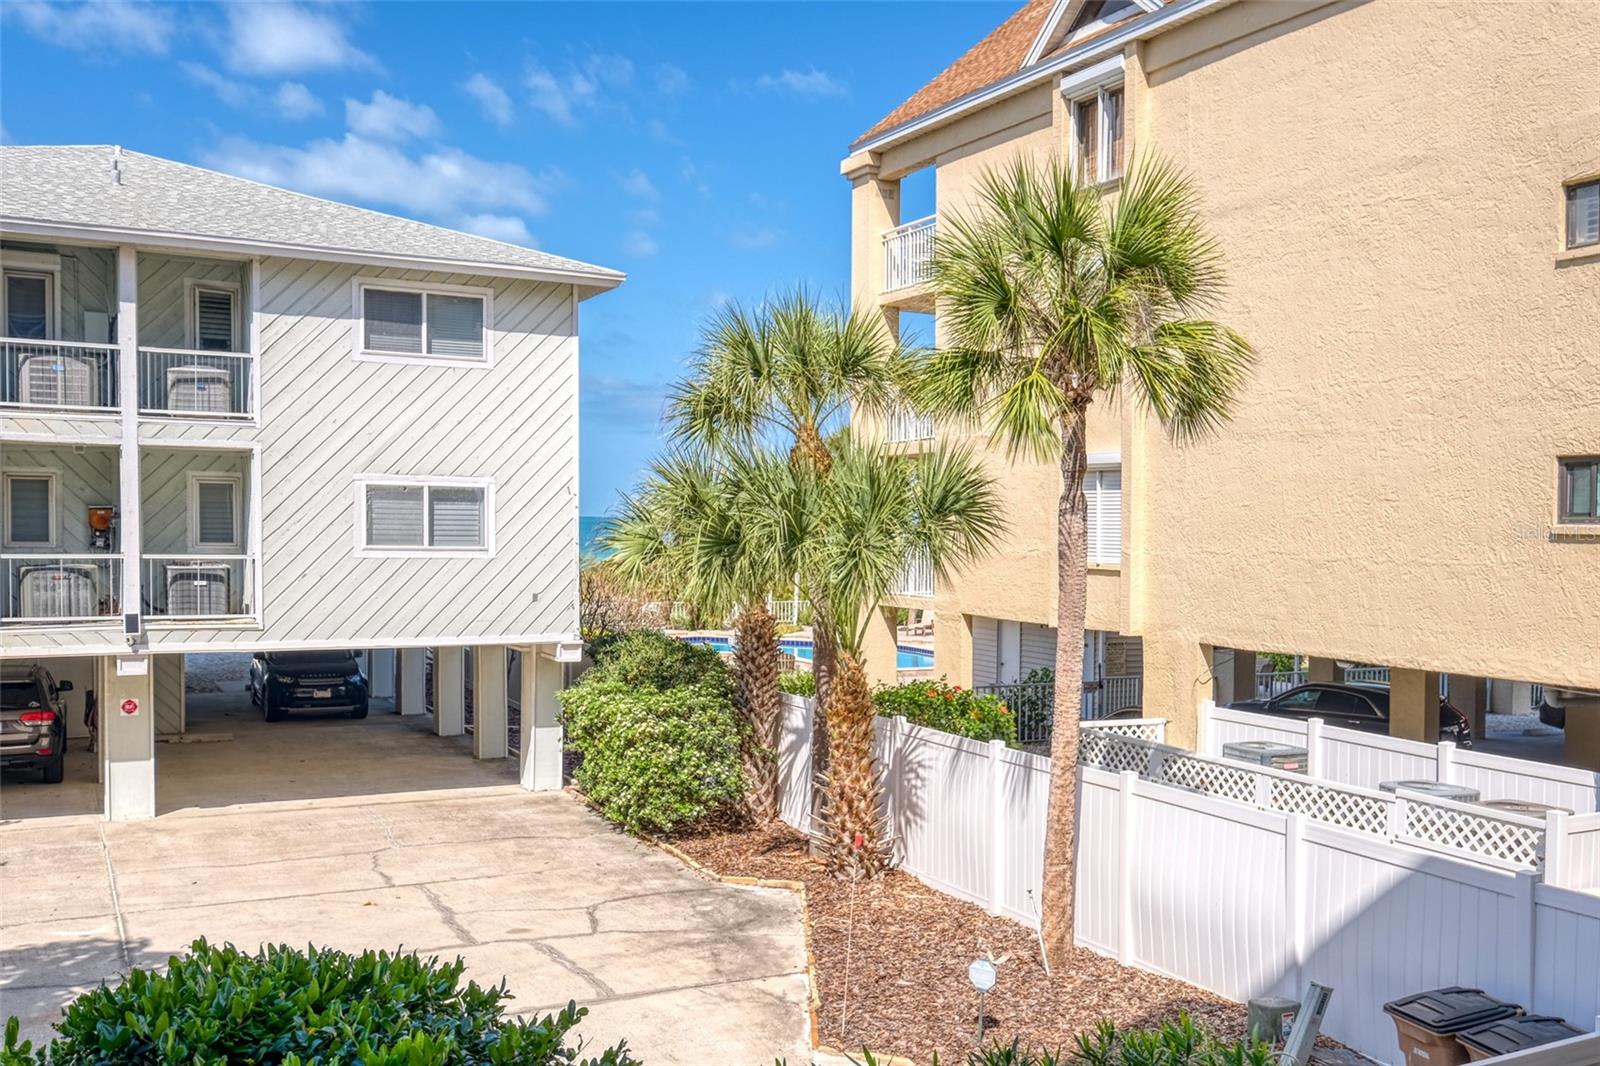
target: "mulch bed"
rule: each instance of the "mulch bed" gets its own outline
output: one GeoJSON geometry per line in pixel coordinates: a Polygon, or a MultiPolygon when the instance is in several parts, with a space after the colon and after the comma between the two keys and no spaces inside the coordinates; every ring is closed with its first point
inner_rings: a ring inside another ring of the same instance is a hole
{"type": "Polygon", "coordinates": [[[1107,1017],[1120,1027],[1152,1027],[1186,1010],[1198,1025],[1222,1039],[1237,1040],[1244,1034],[1245,1008],[1182,982],[1125,966],[1085,949],[1075,949],[1066,976],[1046,977],[1034,933],[1022,925],[936,891],[898,871],[876,882],[853,884],[830,879],[802,836],[785,826],[766,830],[716,830],[675,838],[671,843],[705,867],[722,875],[804,882],[819,995],[821,1043],[847,1052],[867,1047],[880,1056],[887,1052],[927,1062],[936,1050],[944,1063],[961,1062],[975,1043],[978,999],[966,976],[969,963],[989,952],[1000,962],[998,982],[986,1001],[987,1041],[1020,1039],[1024,1047],[1072,1049],[1077,1035],[1107,1017]]]}

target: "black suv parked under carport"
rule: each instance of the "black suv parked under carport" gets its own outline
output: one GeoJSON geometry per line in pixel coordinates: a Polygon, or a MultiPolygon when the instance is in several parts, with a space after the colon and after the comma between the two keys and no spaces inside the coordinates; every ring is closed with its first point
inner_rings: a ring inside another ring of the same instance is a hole
{"type": "Polygon", "coordinates": [[[294,651],[253,654],[250,668],[249,687],[252,703],[262,707],[265,721],[281,721],[292,711],[346,712],[351,718],[366,718],[369,705],[369,686],[352,651],[294,651]]]}

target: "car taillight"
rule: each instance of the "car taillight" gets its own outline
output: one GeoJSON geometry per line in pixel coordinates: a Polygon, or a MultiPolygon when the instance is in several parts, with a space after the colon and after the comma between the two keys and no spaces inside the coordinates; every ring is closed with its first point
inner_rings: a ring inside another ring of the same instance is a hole
{"type": "Polygon", "coordinates": [[[48,756],[53,754],[53,749],[48,747],[36,749],[35,754],[39,756],[48,756]]]}
{"type": "Polygon", "coordinates": [[[47,724],[54,721],[57,716],[53,710],[24,711],[19,718],[20,722],[27,725],[47,724]]]}

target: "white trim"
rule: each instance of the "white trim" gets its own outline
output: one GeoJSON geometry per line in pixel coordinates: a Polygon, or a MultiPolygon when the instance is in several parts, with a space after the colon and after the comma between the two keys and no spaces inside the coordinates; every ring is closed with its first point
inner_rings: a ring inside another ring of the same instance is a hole
{"type": "Polygon", "coordinates": [[[850,155],[883,150],[932,127],[940,125],[962,114],[1019,91],[1091,59],[1118,53],[1130,42],[1146,38],[1211,9],[1231,4],[1236,0],[1179,0],[1146,17],[1138,18],[1124,28],[1071,48],[1050,61],[1028,68],[890,129],[869,140],[863,140],[850,145],[850,155]]]}
{"type": "Polygon", "coordinates": [[[493,558],[496,552],[495,483],[493,477],[454,477],[418,475],[357,474],[354,479],[354,553],[357,558],[410,558],[429,559],[452,558],[493,558]],[[423,511],[425,530],[430,518],[427,490],[434,488],[478,488],[484,492],[484,512],[483,517],[485,546],[475,549],[453,548],[433,548],[425,546],[395,547],[372,546],[367,543],[366,512],[366,489],[375,486],[396,486],[419,487],[424,488],[423,511]]]}
{"type": "MultiPolygon", "coordinates": [[[[546,633],[533,634],[453,635],[415,637],[357,636],[336,640],[300,641],[220,641],[164,642],[147,645],[148,653],[210,653],[379,648],[476,647],[546,645],[581,642],[581,637],[575,633],[546,633]]],[[[54,625],[33,627],[7,626],[6,634],[46,635],[67,630],[79,631],[91,628],[115,633],[115,639],[104,646],[77,644],[62,646],[39,646],[14,649],[9,645],[0,646],[0,660],[79,657],[114,653],[104,649],[119,649],[126,655],[127,643],[122,638],[119,619],[104,624],[54,625]]],[[[201,627],[229,631],[251,628],[250,619],[239,616],[209,621],[176,623],[158,618],[149,619],[145,627],[149,631],[171,631],[201,627]]]]}
{"type": "Polygon", "coordinates": [[[300,245],[289,243],[48,221],[0,215],[0,229],[10,234],[63,239],[93,244],[137,243],[145,250],[207,251],[219,256],[268,255],[386,267],[521,278],[590,287],[602,292],[619,286],[627,275],[598,268],[593,272],[578,269],[546,268],[489,262],[415,256],[300,245]]]}
{"type": "Polygon", "coordinates": [[[1119,468],[1121,464],[1121,455],[1119,451],[1108,451],[1106,452],[1089,452],[1086,457],[1086,465],[1090,468],[1119,468]]]}
{"type": "Polygon", "coordinates": [[[187,474],[186,504],[188,521],[187,548],[190,553],[204,552],[209,549],[228,548],[242,551],[243,500],[243,477],[237,473],[190,470],[187,474]],[[227,483],[231,490],[233,539],[226,542],[204,542],[200,541],[199,518],[199,485],[207,483],[227,483]]]}
{"type": "Polygon", "coordinates": [[[4,514],[4,529],[0,531],[0,546],[9,549],[14,548],[58,552],[63,548],[60,532],[59,493],[61,474],[57,468],[5,468],[0,475],[0,509],[4,514]],[[49,540],[42,542],[24,542],[14,541],[11,536],[12,509],[11,504],[11,482],[15,479],[37,480],[44,479],[47,483],[47,517],[49,529],[49,540]]]}
{"type": "Polygon", "coordinates": [[[1112,85],[1120,85],[1125,79],[1125,57],[1120,53],[1064,76],[1059,85],[1059,91],[1070,102],[1080,99],[1097,90],[1112,85]]]}
{"type": "MultiPolygon", "coordinates": [[[[242,349],[242,286],[236,281],[218,281],[186,276],[183,280],[184,289],[185,341],[186,347],[198,354],[243,354],[242,349]],[[197,294],[203,290],[228,293],[231,297],[231,327],[230,348],[225,352],[199,349],[197,294]]],[[[141,346],[141,351],[162,351],[158,349],[141,346]]]]}
{"type": "MultiPolygon", "coordinates": [[[[1123,176],[1122,172],[1113,173],[1111,124],[1108,117],[1108,97],[1115,92],[1120,96],[1118,119],[1126,139],[1126,94],[1123,77],[1122,58],[1118,56],[1114,69],[1099,70],[1095,77],[1076,81],[1070,86],[1064,81],[1061,91],[1067,106],[1069,131],[1068,142],[1069,162],[1075,172],[1079,165],[1077,128],[1079,107],[1091,100],[1095,101],[1096,174],[1086,176],[1095,183],[1101,185],[1120,180],[1123,176]]],[[[1079,73],[1087,74],[1110,66],[1109,62],[1079,73]]]]}
{"type": "Polygon", "coordinates": [[[471,369],[491,369],[494,364],[494,290],[490,287],[407,281],[369,276],[358,276],[352,279],[352,353],[355,360],[415,365],[444,366],[471,369]],[[423,351],[415,354],[365,348],[364,293],[369,289],[397,292],[413,292],[421,295],[422,309],[421,340],[423,351]],[[427,297],[432,294],[477,297],[483,300],[483,355],[477,358],[427,354],[427,297]]]}

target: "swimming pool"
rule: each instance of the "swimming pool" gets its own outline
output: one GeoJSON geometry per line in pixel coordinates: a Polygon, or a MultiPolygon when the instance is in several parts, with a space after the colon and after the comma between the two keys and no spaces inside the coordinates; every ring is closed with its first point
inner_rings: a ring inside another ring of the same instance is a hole
{"type": "MultiPolygon", "coordinates": [[[[934,666],[934,655],[927,649],[898,646],[897,670],[930,669],[934,666]]],[[[804,640],[780,639],[779,644],[781,651],[802,660],[811,661],[814,653],[812,642],[804,640]]],[[[722,637],[692,636],[681,638],[687,642],[707,646],[721,653],[727,653],[733,650],[731,639],[722,637]]]]}

